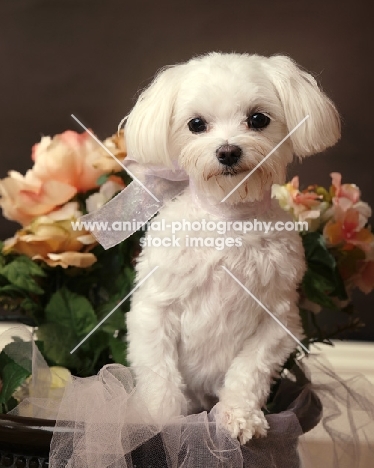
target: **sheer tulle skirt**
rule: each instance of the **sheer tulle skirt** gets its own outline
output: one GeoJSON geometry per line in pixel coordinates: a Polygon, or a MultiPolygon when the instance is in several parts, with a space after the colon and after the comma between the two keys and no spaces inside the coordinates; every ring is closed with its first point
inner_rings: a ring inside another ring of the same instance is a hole
{"type": "MultiPolygon", "coordinates": [[[[371,439],[374,428],[374,389],[362,376],[345,381],[339,378],[319,356],[310,356],[304,360],[313,383],[306,379],[303,371],[300,378],[284,377],[279,386],[272,405],[273,414],[266,415],[270,428],[265,438],[253,439],[243,446],[229,434],[220,422],[220,414],[215,406],[210,412],[178,417],[162,426],[158,421],[162,418],[151,417],[147,410],[147,403],[153,395],[138,394],[132,369],[116,364],[105,365],[96,376],[85,378],[72,377],[64,389],[51,387],[51,375],[48,367],[34,343],[30,334],[25,328],[19,327],[10,330],[1,336],[2,343],[13,337],[21,338],[24,343],[17,348],[13,347],[11,358],[33,373],[28,396],[11,414],[56,420],[50,451],[50,467],[55,468],[71,467],[78,468],[127,468],[154,467],[213,468],[217,467],[290,468],[310,467],[311,454],[302,446],[302,465],[298,449],[300,436],[317,426],[314,430],[329,437],[332,449],[330,454],[336,467],[349,468],[360,468],[361,447],[364,440],[367,450],[374,450],[371,439]]],[[[321,467],[328,464],[321,452],[321,467]]]]}

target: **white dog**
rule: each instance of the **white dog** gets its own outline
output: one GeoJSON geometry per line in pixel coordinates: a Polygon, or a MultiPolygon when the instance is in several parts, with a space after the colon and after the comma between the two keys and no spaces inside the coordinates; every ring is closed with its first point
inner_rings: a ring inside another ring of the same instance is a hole
{"type": "MultiPolygon", "coordinates": [[[[234,278],[243,285],[298,338],[303,338],[299,319],[297,287],[305,270],[303,249],[298,232],[275,231],[254,231],[240,234],[240,243],[221,248],[202,246],[144,247],[137,265],[137,283],[155,267],[160,266],[133,295],[131,309],[127,316],[129,361],[136,369],[138,390],[147,389],[149,411],[158,418],[168,419],[182,414],[211,409],[216,403],[223,422],[233,436],[245,443],[254,436],[265,436],[268,426],[261,408],[266,402],[272,382],[297,344],[234,278]],[[165,380],[154,379],[156,373],[165,380]]],[[[174,221],[258,220],[267,222],[288,221],[288,217],[270,197],[271,184],[285,182],[286,168],[295,155],[302,157],[321,151],[337,142],[340,135],[340,121],[334,105],[319,89],[313,77],[300,69],[290,58],[283,56],[264,57],[255,55],[212,53],[163,70],[140,96],[127,121],[126,138],[129,154],[141,164],[175,168],[176,164],[186,171],[190,180],[189,188],[164,206],[156,219],[163,218],[168,226],[174,221]],[[245,181],[221,204],[222,199],[232,191],[302,119],[309,115],[308,119],[245,181]]],[[[192,236],[223,238],[218,232],[178,232],[179,237],[192,236]]],[[[172,237],[172,229],[168,228],[157,236],[172,237]]],[[[232,231],[223,236],[232,237],[232,231]]]]}

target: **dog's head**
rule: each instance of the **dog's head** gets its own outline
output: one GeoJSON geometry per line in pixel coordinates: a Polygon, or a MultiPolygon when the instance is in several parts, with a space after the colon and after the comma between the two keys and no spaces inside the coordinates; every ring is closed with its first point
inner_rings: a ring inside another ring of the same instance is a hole
{"type": "Polygon", "coordinates": [[[232,203],[261,199],[264,192],[270,189],[272,183],[284,183],[287,165],[295,155],[301,157],[319,152],[336,143],[340,136],[340,120],[334,105],[318,87],[314,78],[299,68],[290,58],[283,56],[264,57],[255,55],[212,53],[162,70],[151,84],[141,95],[128,117],[126,127],[126,140],[129,153],[142,164],[172,166],[176,162],[185,169],[200,191],[221,200],[281,142],[305,117],[309,116],[254,172],[227,200],[232,203]]]}

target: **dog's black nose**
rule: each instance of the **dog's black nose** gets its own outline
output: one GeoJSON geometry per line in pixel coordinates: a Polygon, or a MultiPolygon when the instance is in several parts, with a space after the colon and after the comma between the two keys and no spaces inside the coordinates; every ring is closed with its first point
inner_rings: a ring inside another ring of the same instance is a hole
{"type": "Polygon", "coordinates": [[[235,145],[226,144],[218,148],[216,152],[217,157],[220,163],[221,163],[227,166],[232,166],[237,163],[240,158],[242,154],[242,151],[240,147],[235,145]]]}

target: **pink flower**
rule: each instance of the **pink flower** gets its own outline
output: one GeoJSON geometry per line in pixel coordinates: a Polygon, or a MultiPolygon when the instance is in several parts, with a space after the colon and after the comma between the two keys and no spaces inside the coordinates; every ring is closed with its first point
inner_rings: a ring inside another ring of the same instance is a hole
{"type": "Polygon", "coordinates": [[[340,173],[334,172],[330,174],[332,181],[332,185],[334,188],[334,198],[336,201],[342,198],[347,200],[354,204],[358,202],[360,198],[360,190],[356,185],[352,184],[341,184],[342,177],[340,173]]]}
{"type": "Polygon", "coordinates": [[[372,248],[374,235],[367,229],[362,227],[362,222],[359,211],[353,208],[351,208],[344,212],[339,212],[339,215],[333,220],[331,220],[325,225],[323,233],[329,245],[333,246],[343,244],[355,245],[359,247],[364,251],[369,252],[372,248]]]}
{"type": "Polygon", "coordinates": [[[341,174],[337,173],[331,173],[333,192],[333,205],[329,212],[331,218],[325,226],[324,230],[324,234],[327,241],[331,246],[342,245],[344,249],[348,249],[354,246],[360,247],[363,251],[368,252],[371,250],[373,241],[373,234],[365,227],[371,214],[371,209],[369,205],[360,200],[360,190],[356,185],[350,184],[341,184],[341,174]]]}
{"type": "Polygon", "coordinates": [[[327,203],[323,201],[323,197],[310,188],[302,192],[299,189],[299,179],[296,175],[290,182],[283,186],[277,185],[273,185],[272,190],[272,196],[278,199],[281,207],[285,210],[293,214],[295,219],[302,222],[306,221],[308,224],[308,230],[314,231],[318,229],[321,223],[321,215],[325,212],[328,207],[327,203]]]}
{"type": "Polygon", "coordinates": [[[361,194],[359,188],[353,184],[341,184],[341,173],[331,173],[333,192],[333,210],[336,218],[344,218],[344,213],[353,207],[359,214],[361,227],[365,226],[369,217],[371,216],[371,209],[367,203],[360,201],[361,194]]]}
{"type": "Polygon", "coordinates": [[[25,176],[12,170],[5,179],[0,180],[0,205],[6,218],[16,221],[23,225],[29,224],[35,217],[49,213],[58,206],[64,204],[76,194],[76,188],[61,182],[53,180],[39,180],[32,171],[28,171],[25,176]]]}
{"type": "Polygon", "coordinates": [[[299,179],[296,175],[292,180],[290,184],[286,184],[291,186],[293,190],[291,192],[294,204],[297,205],[302,205],[302,209],[299,211],[304,211],[303,207],[304,208],[310,209],[314,207],[318,207],[321,202],[321,197],[317,193],[310,191],[299,192],[299,179]]]}
{"type": "Polygon", "coordinates": [[[95,160],[102,156],[103,150],[99,144],[86,132],[81,134],[73,131],[67,131],[52,138],[48,137],[43,137],[40,143],[34,145],[32,152],[32,158],[35,163],[33,170],[36,177],[43,181],[52,180],[56,181],[69,185],[74,188],[79,192],[83,192],[97,187],[97,179],[104,173],[101,169],[94,167],[95,160]]]}

